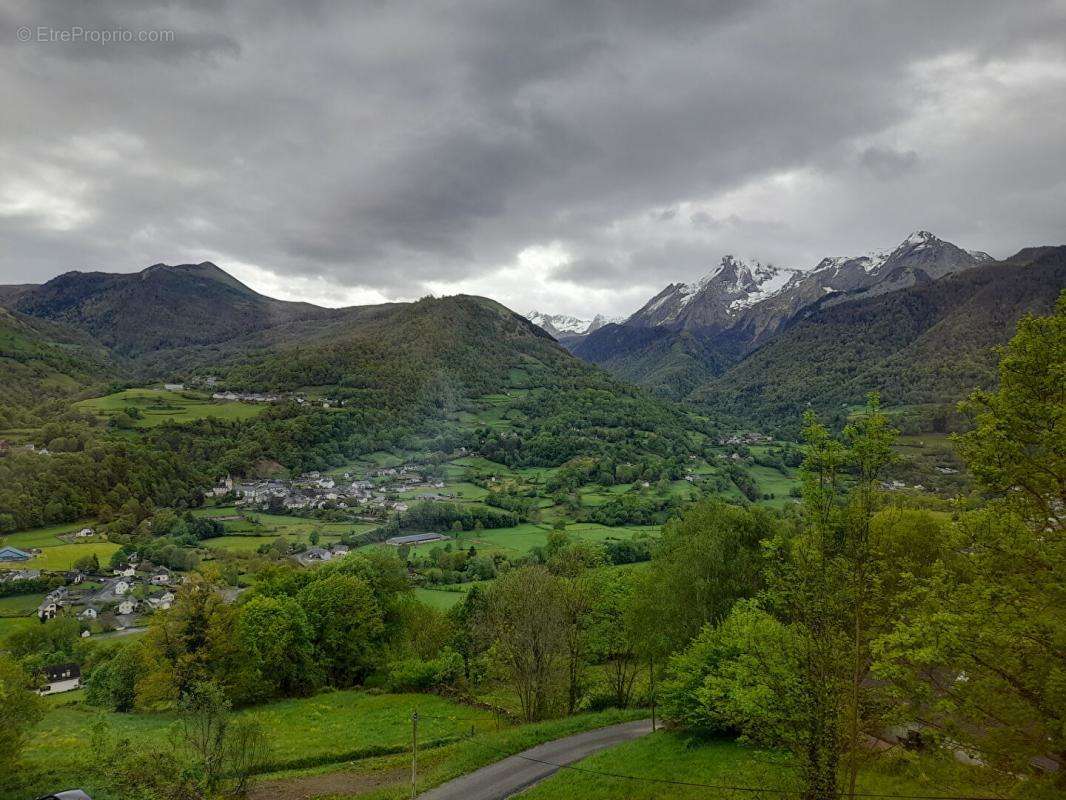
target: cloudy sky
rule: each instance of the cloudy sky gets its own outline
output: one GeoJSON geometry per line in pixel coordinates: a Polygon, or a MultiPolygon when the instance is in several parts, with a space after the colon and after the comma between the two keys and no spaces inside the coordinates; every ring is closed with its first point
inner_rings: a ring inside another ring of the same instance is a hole
{"type": "Polygon", "coordinates": [[[721,2],[445,1],[300,2],[0,0],[0,283],[39,282],[72,268],[130,272],[151,264],[214,261],[264,293],[338,306],[462,291],[490,295],[518,310],[626,314],[668,282],[697,278],[726,253],[791,266],[811,266],[823,256],[891,247],[917,227],[1002,257],[1026,245],[1066,242],[1066,1],[721,2]]]}

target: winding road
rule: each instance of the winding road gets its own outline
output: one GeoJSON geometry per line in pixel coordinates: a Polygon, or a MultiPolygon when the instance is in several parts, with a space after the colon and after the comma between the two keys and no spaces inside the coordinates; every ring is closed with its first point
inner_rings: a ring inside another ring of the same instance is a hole
{"type": "Polygon", "coordinates": [[[419,795],[419,800],[503,800],[558,772],[559,765],[569,765],[607,748],[639,738],[651,732],[651,720],[639,720],[589,731],[539,745],[480,769],[468,775],[458,778],[419,795]]]}

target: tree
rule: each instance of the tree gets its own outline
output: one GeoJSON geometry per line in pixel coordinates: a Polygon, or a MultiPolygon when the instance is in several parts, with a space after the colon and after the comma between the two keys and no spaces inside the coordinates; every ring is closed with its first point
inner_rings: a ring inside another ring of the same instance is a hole
{"type": "Polygon", "coordinates": [[[136,692],[137,684],[146,674],[142,648],[138,642],[117,648],[110,659],[98,664],[89,674],[85,681],[87,701],[91,704],[102,706],[118,712],[132,712],[136,705],[136,692]]]}
{"type": "Polygon", "coordinates": [[[368,583],[357,576],[334,573],[309,584],[300,591],[296,598],[306,615],[310,628],[316,663],[320,665],[332,685],[351,686],[362,680],[372,667],[375,655],[384,633],[380,607],[368,583]]]}
{"type": "Polygon", "coordinates": [[[541,566],[529,566],[511,572],[498,579],[488,594],[488,627],[494,642],[495,659],[501,671],[518,694],[524,719],[530,722],[544,719],[556,703],[560,692],[560,675],[565,673],[566,651],[566,617],[562,599],[564,592],[561,579],[553,575],[541,566]]]}
{"type": "Polygon", "coordinates": [[[1016,335],[1003,351],[999,367],[999,389],[994,392],[975,392],[960,407],[974,419],[972,431],[954,438],[960,454],[985,489],[993,493],[1036,530],[1047,525],[1061,530],[1066,519],[1066,293],[1065,289],[1059,298],[1054,314],[1047,317],[1026,316],[1019,322],[1016,335]]]}
{"type": "Polygon", "coordinates": [[[634,618],[646,620],[649,633],[664,640],[656,650],[669,652],[686,645],[707,622],[715,623],[723,619],[736,599],[753,596],[763,585],[762,541],[773,538],[777,524],[771,515],[762,509],[731,506],[714,499],[703,501],[692,507],[680,518],[668,523],[654,552],[645,590],[638,593],[636,602],[644,607],[634,611],[634,618]]]}
{"type": "Polygon", "coordinates": [[[957,439],[960,452],[983,489],[994,498],[985,509],[963,516],[951,530],[952,538],[927,575],[917,576],[908,589],[920,599],[913,612],[878,642],[879,674],[902,685],[916,710],[937,708],[935,721],[953,741],[961,743],[1006,775],[1025,775],[1024,790],[1029,797],[1060,797],[1066,789],[1066,768],[1053,773],[1035,772],[1030,765],[1034,758],[1049,756],[1061,765],[1066,764],[1066,537],[1063,526],[1066,504],[1066,291],[1051,317],[1022,319],[1000,362],[1000,386],[996,392],[976,392],[963,407],[974,416],[974,429],[957,439]]]}
{"type": "Polygon", "coordinates": [[[17,772],[17,763],[29,732],[43,716],[44,708],[42,700],[29,689],[30,683],[28,676],[14,659],[0,652],[0,776],[14,776],[17,772]]]}
{"type": "Polygon", "coordinates": [[[230,701],[222,688],[210,682],[201,682],[191,686],[179,706],[179,721],[183,744],[190,754],[204,792],[209,796],[223,795],[230,796],[242,794],[246,788],[248,779],[266,754],[267,746],[263,727],[256,719],[248,717],[234,718],[230,711],[230,701]]]}
{"type": "Polygon", "coordinates": [[[628,610],[633,602],[637,585],[631,573],[613,571],[602,576],[595,585],[593,606],[591,610],[591,649],[597,661],[606,664],[607,682],[614,705],[619,708],[627,708],[631,702],[634,685],[640,664],[638,646],[632,627],[627,624],[629,617],[628,610]]]}
{"type": "Polygon", "coordinates": [[[231,698],[241,700],[247,695],[253,675],[236,633],[237,612],[214,587],[200,580],[193,580],[180,588],[172,608],[154,615],[143,640],[146,674],[137,687],[138,705],[149,707],[164,707],[181,701],[194,685],[209,681],[223,688],[231,698]]]}
{"type": "Polygon", "coordinates": [[[311,692],[321,681],[320,667],[315,663],[311,627],[303,608],[296,600],[286,597],[280,598],[256,596],[241,607],[237,630],[243,651],[247,653],[257,677],[258,688],[255,693],[263,697],[302,695],[311,692]]]}
{"type": "Polygon", "coordinates": [[[885,607],[877,587],[897,568],[874,543],[872,521],[876,508],[876,483],[891,457],[892,433],[872,396],[866,413],[847,426],[842,442],[832,437],[810,414],[807,418],[803,516],[797,529],[781,528],[768,544],[764,587],[753,601],[737,604],[721,622],[705,630],[688,651],[672,663],[668,694],[676,714],[690,713],[710,726],[734,726],[747,738],[765,745],[790,747],[799,762],[807,800],[835,800],[839,793],[839,767],[846,756],[848,790],[853,793],[860,741],[876,724],[878,704],[866,679],[870,666],[872,641],[892,623],[879,611],[885,607]],[[693,712],[685,712],[678,700],[688,697],[698,704],[693,712]]]}
{"type": "Polygon", "coordinates": [[[95,574],[100,571],[100,566],[97,554],[94,553],[80,557],[72,565],[73,569],[84,573],[95,574]]]}

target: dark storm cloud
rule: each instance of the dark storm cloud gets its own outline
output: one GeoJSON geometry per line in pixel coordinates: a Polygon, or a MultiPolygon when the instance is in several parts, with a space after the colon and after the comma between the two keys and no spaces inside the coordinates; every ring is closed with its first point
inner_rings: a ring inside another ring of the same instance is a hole
{"type": "Polygon", "coordinates": [[[892,245],[915,226],[1002,255],[1025,244],[1060,239],[1066,202],[1066,15],[1060,2],[563,2],[372,3],[312,2],[22,2],[0,10],[0,94],[6,113],[0,136],[0,282],[38,281],[77,266],[129,271],[159,261],[219,260],[275,291],[297,295],[311,285],[334,288],[310,299],[415,297],[427,289],[486,291],[522,309],[527,295],[570,312],[621,311],[643,292],[696,276],[727,252],[804,267],[824,255],[892,245]],[[17,40],[19,28],[173,31],[171,42],[99,44],[17,40]]]}

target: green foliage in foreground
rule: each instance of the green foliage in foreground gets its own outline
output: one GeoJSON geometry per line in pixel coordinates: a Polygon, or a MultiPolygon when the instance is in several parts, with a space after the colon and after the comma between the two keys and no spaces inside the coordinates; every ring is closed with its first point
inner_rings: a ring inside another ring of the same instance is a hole
{"type": "MultiPolygon", "coordinates": [[[[446,740],[468,733],[472,724],[479,730],[493,729],[495,722],[480,712],[433,695],[403,694],[374,694],[352,690],[322,693],[308,698],[278,701],[258,708],[237,712],[237,717],[258,720],[269,733],[269,746],[259,770],[278,770],[336,763],[391,752],[403,752],[410,739],[410,716],[415,709],[435,720],[426,730],[426,740],[446,740]]],[[[118,800],[121,795],[108,788],[106,765],[93,750],[94,731],[127,741],[130,750],[167,746],[178,719],[177,713],[125,714],[110,712],[67,699],[69,695],[53,699],[56,705],[47,712],[26,747],[19,775],[23,782],[20,790],[0,791],[2,800],[18,800],[54,789],[58,785],[82,786],[97,800],[118,800]]]]}

